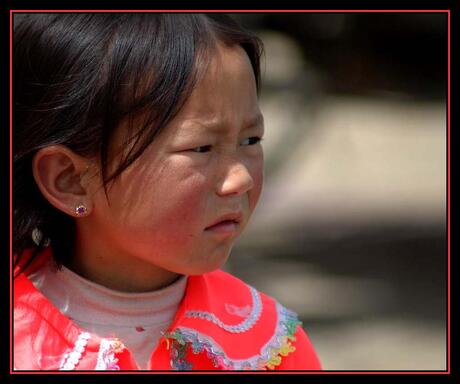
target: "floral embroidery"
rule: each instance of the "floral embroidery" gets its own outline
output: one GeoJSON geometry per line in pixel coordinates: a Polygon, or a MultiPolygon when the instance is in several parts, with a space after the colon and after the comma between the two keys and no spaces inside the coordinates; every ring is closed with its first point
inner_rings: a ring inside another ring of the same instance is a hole
{"type": "Polygon", "coordinates": [[[192,346],[192,351],[194,354],[198,354],[204,351],[204,345],[200,343],[196,340],[192,343],[191,348],[192,346]]]}
{"type": "Polygon", "coordinates": [[[267,366],[268,369],[274,369],[275,366],[277,366],[281,364],[281,357],[276,354],[276,352],[273,352],[271,357],[269,361],[268,361],[266,366],[267,366]]]}
{"type": "Polygon", "coordinates": [[[287,338],[284,338],[284,341],[281,347],[278,351],[279,354],[284,357],[286,356],[290,353],[295,351],[296,349],[287,339],[289,338],[285,337],[287,338]]]}
{"type": "Polygon", "coordinates": [[[84,352],[90,336],[89,332],[83,332],[79,334],[79,335],[71,352],[65,354],[62,362],[59,369],[62,370],[73,370],[78,364],[84,352]]]}
{"type": "Polygon", "coordinates": [[[212,313],[205,311],[185,311],[185,317],[198,318],[209,321],[213,323],[231,333],[241,333],[247,331],[253,327],[260,317],[262,310],[262,302],[259,293],[253,287],[249,287],[251,293],[253,305],[252,306],[252,310],[246,318],[241,323],[234,325],[229,325],[222,322],[217,316],[212,313]]]}
{"type": "Polygon", "coordinates": [[[289,353],[294,352],[296,348],[292,345],[288,339],[290,338],[288,337],[284,337],[280,340],[282,340],[282,344],[281,344],[280,348],[276,348],[272,349],[271,355],[271,359],[269,360],[267,364],[267,368],[273,370],[276,366],[280,365],[282,360],[280,356],[284,357],[288,355],[289,353]]]}
{"type": "Polygon", "coordinates": [[[278,319],[274,335],[261,349],[260,354],[244,359],[232,359],[228,357],[219,344],[211,337],[201,333],[193,329],[185,327],[178,327],[173,332],[169,332],[164,335],[169,345],[168,339],[172,339],[171,350],[171,365],[175,370],[192,369],[191,364],[187,362],[185,358],[187,349],[191,347],[192,353],[199,353],[205,351],[208,358],[212,361],[214,366],[230,370],[262,370],[273,369],[281,364],[282,358],[295,351],[295,347],[290,343],[295,340],[295,333],[301,322],[297,319],[297,315],[293,312],[276,303],[278,319]]]}
{"type": "Polygon", "coordinates": [[[110,340],[106,339],[102,339],[100,345],[95,370],[118,370],[120,369],[117,364],[118,360],[115,356],[116,353],[119,353],[125,348],[123,344],[120,340],[115,338],[110,340]]]}
{"type": "MultiPolygon", "coordinates": [[[[164,336],[167,343],[167,349],[171,349],[171,358],[170,362],[172,367],[177,370],[192,370],[192,364],[186,361],[185,357],[187,349],[187,345],[186,341],[181,333],[176,331],[172,332],[166,332],[164,336]],[[169,339],[173,342],[170,345],[169,339]]],[[[198,353],[197,351],[193,353],[198,353]]]]}

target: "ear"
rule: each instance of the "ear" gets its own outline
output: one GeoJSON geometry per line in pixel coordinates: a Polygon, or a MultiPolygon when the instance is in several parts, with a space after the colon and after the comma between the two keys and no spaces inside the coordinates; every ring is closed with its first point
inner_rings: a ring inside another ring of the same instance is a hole
{"type": "Polygon", "coordinates": [[[82,179],[89,167],[89,161],[83,157],[78,155],[66,147],[61,145],[54,145],[40,149],[34,156],[32,164],[34,178],[39,188],[43,195],[53,206],[67,214],[77,217],[89,215],[92,209],[92,199],[82,179]],[[86,209],[77,208],[82,206],[86,209]]]}

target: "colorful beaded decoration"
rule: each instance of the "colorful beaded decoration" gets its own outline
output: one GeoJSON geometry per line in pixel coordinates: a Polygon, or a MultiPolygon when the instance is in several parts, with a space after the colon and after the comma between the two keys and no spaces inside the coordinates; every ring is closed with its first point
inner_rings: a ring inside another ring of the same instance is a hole
{"type": "Polygon", "coordinates": [[[164,336],[168,344],[168,349],[171,348],[171,367],[176,370],[192,370],[192,366],[186,359],[186,352],[190,347],[193,354],[205,352],[207,356],[212,362],[215,368],[220,367],[227,370],[272,370],[282,362],[282,358],[295,351],[295,347],[290,343],[296,339],[294,335],[298,328],[302,324],[297,318],[296,314],[277,303],[276,306],[278,319],[276,328],[273,336],[261,349],[260,353],[245,359],[233,359],[228,357],[220,345],[212,338],[193,329],[185,327],[179,327],[171,332],[167,332],[164,336]],[[168,339],[171,339],[172,343],[170,344],[168,339]]]}

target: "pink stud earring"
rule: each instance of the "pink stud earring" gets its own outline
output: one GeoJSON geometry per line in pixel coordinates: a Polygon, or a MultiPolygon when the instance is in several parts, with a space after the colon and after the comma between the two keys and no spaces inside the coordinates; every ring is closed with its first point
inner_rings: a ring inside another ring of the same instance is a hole
{"type": "Polygon", "coordinates": [[[84,205],[80,204],[75,208],[75,212],[77,216],[84,216],[87,212],[88,211],[86,207],[84,205]]]}

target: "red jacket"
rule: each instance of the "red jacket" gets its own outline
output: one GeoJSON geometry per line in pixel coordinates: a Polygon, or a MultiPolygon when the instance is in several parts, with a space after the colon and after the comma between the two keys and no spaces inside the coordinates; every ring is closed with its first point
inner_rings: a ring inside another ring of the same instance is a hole
{"type": "MultiPolygon", "coordinates": [[[[284,308],[272,298],[256,290],[228,273],[219,270],[202,275],[189,277],[184,297],[170,327],[161,338],[151,356],[151,370],[320,370],[320,363],[311,343],[294,313],[284,308]]],[[[64,315],[43,295],[35,287],[24,272],[14,280],[14,348],[13,363],[16,370],[139,370],[138,366],[128,348],[119,339],[106,339],[86,332],[64,315]]]]}

